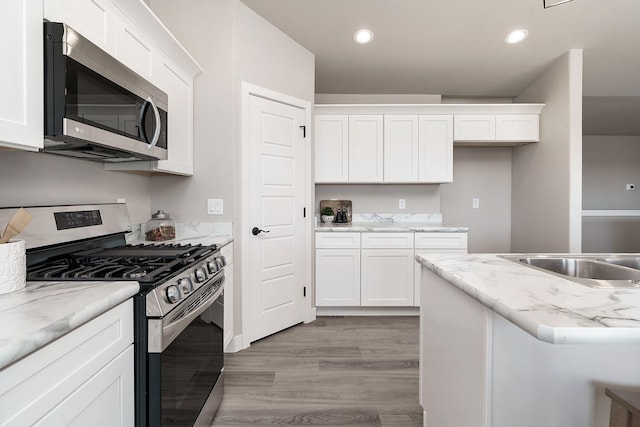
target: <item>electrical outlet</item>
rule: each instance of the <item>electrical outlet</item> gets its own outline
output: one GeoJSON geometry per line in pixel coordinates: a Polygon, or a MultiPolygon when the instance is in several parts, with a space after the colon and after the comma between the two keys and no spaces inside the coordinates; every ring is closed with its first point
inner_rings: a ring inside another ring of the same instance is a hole
{"type": "Polygon", "coordinates": [[[472,201],[472,208],[477,209],[479,208],[479,198],[473,198],[472,201]]]}
{"type": "Polygon", "coordinates": [[[406,200],[404,199],[399,199],[399,209],[405,209],[406,207],[406,200]]]}
{"type": "Polygon", "coordinates": [[[207,214],[212,215],[222,215],[223,213],[223,199],[207,199],[207,214]]]}
{"type": "Polygon", "coordinates": [[[626,184],[626,189],[627,191],[631,191],[635,190],[635,184],[626,184]]]}

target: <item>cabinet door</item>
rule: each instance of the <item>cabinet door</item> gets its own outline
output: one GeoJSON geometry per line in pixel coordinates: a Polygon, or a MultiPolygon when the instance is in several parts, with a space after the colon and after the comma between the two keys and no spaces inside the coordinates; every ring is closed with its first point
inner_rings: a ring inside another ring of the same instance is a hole
{"type": "Polygon", "coordinates": [[[428,183],[435,183],[452,182],[453,178],[453,115],[421,115],[419,118],[419,182],[428,183]]]}
{"type": "Polygon", "coordinates": [[[384,182],[417,182],[419,166],[418,159],[418,115],[384,115],[384,182]]]}
{"type": "Polygon", "coordinates": [[[495,115],[454,115],[454,137],[455,141],[495,141],[496,132],[495,127],[495,115]]]}
{"type": "Polygon", "coordinates": [[[93,43],[105,51],[113,55],[115,54],[116,38],[116,26],[117,14],[116,9],[110,0],[44,0],[44,17],[51,21],[65,23],[77,31],[93,43]]]}
{"type": "Polygon", "coordinates": [[[4,57],[0,69],[0,130],[0,146],[25,149],[34,151],[43,147],[43,45],[42,2],[29,0],[12,0],[3,2],[0,17],[0,25],[3,29],[4,36],[0,40],[0,51],[4,57]]]}
{"type": "Polygon", "coordinates": [[[374,182],[379,183],[383,181],[383,115],[349,115],[349,182],[374,182]]]}
{"type": "Polygon", "coordinates": [[[153,84],[157,84],[157,48],[131,20],[121,12],[119,12],[116,29],[116,58],[128,67],[153,84]]]}
{"type": "Polygon", "coordinates": [[[315,151],[315,182],[348,182],[349,176],[349,170],[348,125],[349,121],[347,115],[317,115],[314,120],[315,138],[314,137],[315,151]]]}
{"type": "Polygon", "coordinates": [[[511,141],[534,142],[539,141],[539,115],[535,114],[522,114],[518,115],[496,115],[496,141],[511,141]]]}
{"type": "Polygon", "coordinates": [[[361,301],[360,290],[360,249],[316,249],[316,306],[359,306],[361,301]]]}
{"type": "Polygon", "coordinates": [[[50,411],[36,422],[33,426],[50,426],[54,425],[76,427],[90,426],[119,427],[129,427],[134,425],[134,353],[133,344],[50,411]]]}
{"type": "Polygon", "coordinates": [[[167,129],[168,133],[168,159],[155,161],[140,161],[116,163],[106,163],[104,167],[109,170],[137,170],[169,173],[188,176],[193,175],[193,79],[160,50],[158,54],[158,87],[168,95],[168,104],[169,108],[167,129]]]}
{"type": "Polygon", "coordinates": [[[168,129],[168,159],[157,161],[156,170],[185,175],[193,175],[193,87],[193,79],[176,64],[160,51],[158,69],[158,87],[167,93],[169,101],[168,129]]]}
{"type": "Polygon", "coordinates": [[[363,249],[361,255],[362,259],[361,288],[361,298],[362,306],[412,306],[414,299],[414,249],[363,249]]]}

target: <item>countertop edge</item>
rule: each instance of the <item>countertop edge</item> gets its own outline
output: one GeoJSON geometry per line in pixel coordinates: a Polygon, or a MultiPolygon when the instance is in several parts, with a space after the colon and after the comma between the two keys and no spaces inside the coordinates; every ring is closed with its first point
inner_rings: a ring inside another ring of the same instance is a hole
{"type": "MultiPolygon", "coordinates": [[[[39,325],[24,335],[7,339],[0,339],[0,369],[7,368],[12,364],[43,348],[50,343],[90,321],[132,297],[139,292],[139,283],[134,281],[122,281],[118,282],[100,282],[102,286],[109,287],[108,297],[94,299],[90,299],[89,303],[82,304],[79,310],[72,310],[49,321],[41,321],[44,325],[39,325]]],[[[69,285],[78,282],[66,282],[62,284],[58,282],[28,282],[25,288],[15,293],[24,292],[37,292],[41,290],[45,293],[49,292],[56,287],[61,288],[60,292],[67,289],[69,285]]],[[[36,299],[39,303],[50,298],[55,299],[60,293],[51,293],[36,299]]],[[[26,301],[15,307],[15,311],[24,306],[28,306],[30,302],[26,301]]],[[[88,292],[92,291],[84,289],[88,292]]]]}
{"type": "Polygon", "coordinates": [[[468,283],[460,276],[445,270],[418,254],[416,259],[422,266],[450,283],[485,306],[517,326],[537,339],[552,344],[626,344],[635,345],[640,344],[640,328],[622,327],[597,327],[591,326],[557,327],[544,324],[528,316],[526,311],[514,309],[491,296],[487,295],[468,283]]]}

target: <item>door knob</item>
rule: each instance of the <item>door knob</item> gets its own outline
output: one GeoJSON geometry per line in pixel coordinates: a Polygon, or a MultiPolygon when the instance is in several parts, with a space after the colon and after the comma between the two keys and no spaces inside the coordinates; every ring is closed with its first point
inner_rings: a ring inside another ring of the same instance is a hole
{"type": "Polygon", "coordinates": [[[270,231],[268,230],[263,230],[257,227],[253,227],[252,232],[253,235],[256,236],[262,232],[267,233],[270,231]]]}

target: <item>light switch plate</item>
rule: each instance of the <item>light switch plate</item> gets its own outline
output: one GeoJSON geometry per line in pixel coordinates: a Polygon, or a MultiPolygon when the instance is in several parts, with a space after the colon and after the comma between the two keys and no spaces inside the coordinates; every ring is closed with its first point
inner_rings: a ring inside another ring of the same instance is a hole
{"type": "Polygon", "coordinates": [[[222,215],[223,213],[223,199],[207,199],[207,214],[212,215],[222,215]]]}
{"type": "Polygon", "coordinates": [[[473,198],[472,201],[472,208],[477,209],[479,208],[479,198],[473,198]]]}

